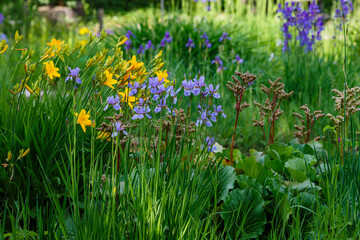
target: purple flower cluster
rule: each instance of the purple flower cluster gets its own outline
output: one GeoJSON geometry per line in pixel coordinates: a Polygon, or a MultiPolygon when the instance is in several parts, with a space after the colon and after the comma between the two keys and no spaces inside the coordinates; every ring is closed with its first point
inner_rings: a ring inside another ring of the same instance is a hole
{"type": "Polygon", "coordinates": [[[0,33],[0,41],[4,40],[3,39],[7,42],[8,42],[7,36],[3,33],[0,33]]]}
{"type": "Polygon", "coordinates": [[[130,29],[126,34],[127,41],[125,43],[125,48],[126,50],[130,50],[132,46],[132,44],[131,37],[135,37],[135,36],[131,31],[130,29]]]}
{"type": "Polygon", "coordinates": [[[208,47],[206,48],[211,48],[212,44],[210,42],[208,37],[206,33],[204,33],[204,34],[200,36],[200,38],[205,40],[204,46],[208,47]]]}
{"type": "Polygon", "coordinates": [[[145,43],[145,50],[148,50],[152,48],[153,49],[155,49],[155,47],[151,40],[150,39],[146,45],[145,43]]]}
{"type": "Polygon", "coordinates": [[[160,45],[161,47],[165,47],[166,45],[166,43],[171,43],[173,39],[169,32],[167,31],[165,34],[164,38],[161,40],[160,45]]]}
{"type": "Polygon", "coordinates": [[[212,111],[211,112],[209,108],[204,108],[200,105],[198,105],[198,108],[200,115],[197,120],[195,124],[197,126],[205,124],[207,127],[211,127],[212,126],[212,122],[216,122],[217,120],[218,115],[221,113],[221,114],[225,119],[226,117],[222,109],[222,107],[220,104],[217,108],[214,104],[214,110],[212,111]]]}
{"type": "Polygon", "coordinates": [[[0,15],[0,24],[2,24],[5,18],[1,12],[0,15]]]}
{"type": "Polygon", "coordinates": [[[124,135],[128,135],[128,134],[125,130],[125,126],[120,122],[116,122],[114,127],[115,127],[114,131],[111,136],[114,137],[115,137],[119,134],[118,133],[122,131],[124,135]]]}
{"type": "Polygon", "coordinates": [[[281,29],[283,33],[284,38],[284,42],[283,51],[289,50],[289,40],[293,37],[290,31],[293,30],[297,35],[295,40],[299,41],[301,46],[305,46],[305,52],[313,50],[313,46],[316,41],[321,41],[321,33],[324,29],[324,21],[323,16],[319,15],[320,11],[318,6],[314,1],[309,5],[308,10],[304,10],[301,4],[293,2],[291,4],[287,3],[284,5],[279,4],[277,12],[282,14],[283,20],[283,25],[281,29]]]}
{"type": "Polygon", "coordinates": [[[202,147],[203,149],[205,144],[206,148],[207,146],[207,151],[209,152],[213,152],[217,150],[216,146],[214,145],[215,143],[214,137],[206,137],[208,138],[204,139],[204,144],[202,147]]]}
{"type": "Polygon", "coordinates": [[[82,82],[79,75],[80,69],[79,67],[74,68],[76,69],[71,69],[69,66],[68,68],[70,72],[68,75],[68,76],[65,80],[66,83],[68,80],[72,80],[71,81],[75,80],[77,84],[82,84],[82,82]]]}
{"type": "MultiPolygon", "coordinates": [[[[337,0],[339,3],[338,7],[335,11],[335,18],[340,19],[344,22],[347,21],[347,18],[350,13],[354,10],[353,5],[351,0],[337,0]]],[[[342,24],[341,22],[338,26],[338,28],[341,32],[342,30],[342,24]]]]}
{"type": "Polygon", "coordinates": [[[231,39],[228,35],[228,33],[224,32],[223,32],[221,37],[219,38],[219,42],[222,42],[226,40],[231,40],[231,39]]]}
{"type": "Polygon", "coordinates": [[[112,105],[115,111],[116,109],[117,111],[121,109],[120,104],[119,106],[120,101],[119,97],[117,94],[115,98],[112,96],[108,97],[107,100],[107,104],[104,109],[105,112],[108,109],[109,105],[112,105]]]}
{"type": "Polygon", "coordinates": [[[239,57],[238,53],[233,61],[233,63],[240,64],[241,64],[245,61],[241,58],[240,59],[240,55],[239,57]]]}
{"type": "Polygon", "coordinates": [[[192,39],[190,38],[189,37],[187,44],[186,42],[186,47],[189,48],[195,48],[195,45],[192,39]]]}
{"type": "Polygon", "coordinates": [[[226,67],[223,66],[223,62],[220,58],[219,56],[216,56],[214,60],[212,60],[211,64],[216,64],[218,66],[217,71],[218,72],[223,72],[221,71],[226,70],[226,67]]]}

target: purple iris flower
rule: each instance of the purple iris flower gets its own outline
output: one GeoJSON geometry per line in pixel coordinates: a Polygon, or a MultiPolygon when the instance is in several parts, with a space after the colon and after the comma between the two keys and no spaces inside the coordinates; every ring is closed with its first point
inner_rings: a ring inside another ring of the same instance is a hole
{"type": "Polygon", "coordinates": [[[69,66],[68,68],[70,72],[68,75],[68,76],[65,80],[66,83],[69,80],[73,80],[75,79],[77,84],[82,84],[82,82],[79,76],[79,71],[80,71],[79,67],[75,68],[76,69],[71,69],[69,66]]]}
{"type": "Polygon", "coordinates": [[[116,137],[120,131],[122,131],[124,135],[128,135],[128,134],[125,130],[125,126],[120,122],[116,122],[115,125],[115,130],[112,134],[111,136],[114,137],[116,137]]]}
{"type": "Polygon", "coordinates": [[[223,110],[222,111],[222,107],[220,104],[217,108],[214,104],[213,107],[214,105],[214,111],[212,112],[217,114],[217,115],[221,113],[224,118],[226,118],[226,116],[223,110]]]}
{"type": "Polygon", "coordinates": [[[4,33],[0,33],[0,41],[4,39],[7,43],[8,42],[8,38],[7,37],[4,33]]]}
{"type": "Polygon", "coordinates": [[[195,45],[192,39],[190,37],[188,40],[188,44],[187,42],[186,47],[191,48],[195,48],[195,45]]]}
{"type": "Polygon", "coordinates": [[[144,84],[140,85],[139,83],[135,81],[134,84],[129,83],[129,85],[128,85],[131,90],[130,89],[129,96],[133,96],[133,95],[137,94],[138,90],[146,88],[146,84],[144,84]]]}
{"type": "Polygon", "coordinates": [[[201,116],[198,118],[195,124],[197,126],[204,124],[208,127],[211,127],[212,125],[212,124],[207,115],[207,113],[206,108],[205,110],[199,111],[201,116]]]}
{"type": "Polygon", "coordinates": [[[217,87],[215,89],[212,84],[210,84],[205,88],[206,94],[207,97],[208,95],[212,96],[217,99],[218,99],[220,98],[220,94],[216,91],[219,89],[219,85],[215,86],[217,87]]]}
{"type": "Polygon", "coordinates": [[[139,119],[145,118],[144,117],[146,114],[147,118],[151,119],[152,118],[148,113],[152,110],[150,110],[149,106],[137,106],[134,108],[134,112],[136,113],[132,118],[132,120],[139,119]]]}
{"type": "Polygon", "coordinates": [[[214,144],[216,142],[214,141],[214,137],[210,138],[211,137],[206,137],[208,138],[204,139],[204,142],[207,148],[207,151],[209,152],[213,152],[218,149],[216,147],[214,144]]]}
{"type": "Polygon", "coordinates": [[[214,63],[216,64],[223,65],[223,63],[219,56],[216,56],[214,60],[212,60],[211,64],[215,64],[214,63]]]}
{"type": "Polygon", "coordinates": [[[152,91],[150,92],[154,94],[153,99],[153,100],[157,100],[161,95],[165,93],[167,89],[165,87],[163,84],[160,85],[152,91]]]}
{"type": "Polygon", "coordinates": [[[221,42],[227,40],[231,40],[231,39],[228,35],[228,33],[224,32],[223,32],[221,37],[219,38],[219,42],[221,42]]]}
{"type": "Polygon", "coordinates": [[[107,104],[104,109],[105,112],[108,109],[109,105],[112,105],[114,109],[118,111],[119,110],[121,109],[120,104],[119,106],[120,101],[119,96],[116,95],[115,99],[113,96],[108,97],[107,100],[107,104]]]}
{"type": "Polygon", "coordinates": [[[166,98],[170,95],[173,99],[173,104],[176,104],[177,102],[177,96],[178,92],[182,89],[180,87],[179,89],[175,91],[173,86],[169,86],[167,90],[167,94],[165,98],[166,98]]]}
{"type": "Polygon", "coordinates": [[[114,35],[114,31],[111,29],[107,29],[106,32],[108,35],[114,35]]]}
{"type": "Polygon", "coordinates": [[[165,47],[166,45],[166,43],[168,43],[172,42],[172,38],[173,39],[169,32],[167,31],[165,34],[164,38],[161,40],[160,45],[161,47],[165,47]]]}
{"type": "Polygon", "coordinates": [[[206,39],[205,44],[204,42],[204,46],[208,47],[206,48],[211,48],[212,46],[212,45],[209,40],[210,39],[206,39]]]}
{"type": "Polygon", "coordinates": [[[184,88],[184,95],[186,96],[190,96],[194,87],[195,86],[193,81],[189,80],[190,81],[184,80],[183,79],[181,87],[184,88]]]}
{"type": "Polygon", "coordinates": [[[1,12],[0,15],[0,24],[2,24],[5,18],[1,12]]]}
{"type": "Polygon", "coordinates": [[[164,40],[168,43],[170,43],[172,40],[173,39],[169,32],[167,31],[165,34],[164,38],[162,39],[164,40]]]}
{"type": "Polygon", "coordinates": [[[155,88],[159,86],[163,83],[163,80],[159,81],[158,77],[150,77],[149,80],[149,87],[151,88],[155,88]]]}
{"type": "Polygon", "coordinates": [[[147,50],[151,48],[155,49],[155,47],[150,39],[147,44],[145,46],[145,50],[147,50]]]}
{"type": "Polygon", "coordinates": [[[238,56],[240,55],[236,55],[235,60],[234,58],[233,63],[235,63],[240,64],[244,62],[245,61],[238,56]]]}
{"type": "Polygon", "coordinates": [[[198,81],[195,77],[194,82],[194,88],[192,89],[192,93],[195,95],[199,95],[201,91],[202,86],[203,87],[206,87],[205,81],[203,80],[205,80],[204,76],[201,76],[198,81]]]}
{"type": "Polygon", "coordinates": [[[126,34],[127,41],[125,43],[125,49],[128,50],[132,47],[132,42],[130,38],[132,37],[136,37],[135,36],[131,31],[130,29],[126,34]]]}
{"type": "Polygon", "coordinates": [[[164,98],[162,98],[158,103],[154,110],[155,113],[159,113],[161,110],[166,109],[167,109],[170,114],[171,112],[168,107],[166,103],[166,97],[164,98]]]}
{"type": "MultiPolygon", "coordinates": [[[[343,21],[347,21],[347,18],[350,13],[354,10],[353,5],[351,0],[341,0],[339,1],[339,5],[338,7],[335,11],[335,18],[342,19],[343,21]]],[[[342,31],[342,23],[340,23],[337,28],[341,31],[342,31]]]]}
{"type": "Polygon", "coordinates": [[[144,54],[145,50],[144,51],[144,46],[142,45],[141,44],[138,50],[137,49],[137,54],[144,54]]]}
{"type": "Polygon", "coordinates": [[[205,33],[199,37],[202,39],[206,39],[204,40],[208,39],[208,37],[206,33],[205,33]]]}

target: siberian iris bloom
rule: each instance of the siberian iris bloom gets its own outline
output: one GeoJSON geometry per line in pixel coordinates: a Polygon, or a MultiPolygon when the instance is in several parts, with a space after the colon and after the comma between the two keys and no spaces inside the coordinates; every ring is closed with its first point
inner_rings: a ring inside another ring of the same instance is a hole
{"type": "Polygon", "coordinates": [[[151,48],[155,49],[155,47],[150,39],[147,44],[145,46],[145,50],[147,50],[151,48]]]}
{"type": "Polygon", "coordinates": [[[211,95],[209,96],[213,96],[213,97],[218,99],[219,97],[220,99],[220,94],[216,91],[219,89],[219,85],[215,86],[217,87],[215,89],[212,84],[210,84],[205,88],[206,94],[206,96],[211,95]]]}
{"type": "Polygon", "coordinates": [[[180,87],[179,89],[175,91],[173,86],[169,86],[171,87],[168,87],[167,92],[167,94],[165,98],[166,98],[170,95],[173,99],[173,104],[176,104],[177,102],[177,96],[178,92],[182,89],[180,87]]]}
{"type": "Polygon", "coordinates": [[[86,131],[86,126],[91,126],[92,124],[91,120],[89,119],[90,117],[90,110],[87,114],[86,112],[83,108],[80,112],[80,114],[76,113],[75,114],[76,118],[77,116],[77,124],[81,124],[80,125],[82,128],[85,133],[86,131]]]}
{"type": "Polygon", "coordinates": [[[195,48],[195,45],[192,39],[190,37],[188,40],[188,44],[187,42],[186,47],[191,48],[195,48]]]}
{"type": "Polygon", "coordinates": [[[172,42],[172,38],[173,39],[169,32],[167,31],[165,34],[164,38],[163,39],[164,41],[168,43],[172,42]]]}
{"type": "Polygon", "coordinates": [[[240,64],[244,62],[245,61],[238,56],[240,55],[236,55],[235,60],[234,58],[233,63],[240,64]]]}
{"type": "Polygon", "coordinates": [[[150,110],[149,106],[137,106],[134,108],[134,112],[136,113],[132,118],[132,120],[139,119],[140,119],[144,118],[144,116],[148,116],[146,117],[150,119],[152,118],[148,113],[152,110],[150,110]]]}
{"type": "Polygon", "coordinates": [[[206,48],[211,48],[212,46],[212,45],[209,40],[210,39],[206,39],[205,44],[204,42],[204,46],[208,47],[206,48]]]}
{"type": "Polygon", "coordinates": [[[226,40],[231,40],[231,39],[228,35],[228,33],[224,32],[223,32],[221,37],[219,38],[219,42],[222,42],[226,40]]]}
{"type": "Polygon", "coordinates": [[[128,135],[129,134],[125,131],[125,127],[121,122],[117,122],[115,123],[115,127],[114,131],[115,130],[112,134],[111,137],[115,137],[119,134],[118,133],[122,131],[124,135],[128,135]]]}
{"type": "Polygon", "coordinates": [[[7,42],[8,42],[8,38],[7,37],[4,33],[0,33],[0,43],[3,39],[4,40],[7,42]]]}
{"type": "Polygon", "coordinates": [[[125,43],[125,49],[128,50],[131,48],[132,42],[130,38],[132,37],[136,37],[135,36],[131,31],[130,29],[126,34],[126,39],[127,39],[125,43]]]}
{"type": "Polygon", "coordinates": [[[113,85],[117,83],[117,80],[113,79],[113,74],[111,73],[107,70],[104,72],[106,76],[106,80],[105,81],[102,85],[105,85],[113,89],[114,89],[113,85]]]}
{"type": "MultiPolygon", "coordinates": [[[[341,19],[343,22],[347,21],[347,16],[354,10],[353,5],[351,0],[341,0],[339,1],[337,0],[339,5],[337,9],[335,11],[335,18],[341,19]]],[[[342,23],[340,23],[337,28],[341,31],[342,31],[342,23]]]]}
{"type": "Polygon", "coordinates": [[[202,76],[198,79],[200,80],[194,79],[194,88],[192,89],[192,93],[195,95],[199,95],[201,91],[202,86],[203,87],[206,87],[205,83],[204,79],[205,80],[204,76],[202,76]]]}
{"type": "Polygon", "coordinates": [[[190,80],[189,81],[185,80],[183,80],[182,83],[181,87],[184,88],[184,95],[186,96],[190,96],[195,86],[194,82],[190,80]]]}
{"type": "Polygon", "coordinates": [[[82,84],[82,82],[79,76],[79,71],[80,71],[79,67],[75,68],[76,69],[71,69],[69,66],[68,68],[70,72],[68,75],[68,76],[65,80],[66,83],[69,80],[73,80],[75,79],[77,84],[82,84]]]}
{"type": "Polygon", "coordinates": [[[223,110],[222,111],[222,106],[220,105],[216,107],[217,106],[213,105],[214,106],[214,110],[213,113],[215,113],[217,115],[221,113],[224,118],[226,118],[226,116],[223,110]]]}
{"type": "Polygon", "coordinates": [[[117,111],[121,109],[120,104],[119,106],[120,101],[119,96],[116,96],[115,98],[112,96],[111,96],[107,98],[107,104],[104,109],[105,112],[108,109],[109,105],[112,105],[115,111],[116,109],[117,111]]]}
{"type": "Polygon", "coordinates": [[[219,65],[223,65],[223,63],[219,56],[216,56],[214,60],[212,60],[211,64],[215,64],[214,63],[219,65]]]}
{"type": "Polygon", "coordinates": [[[201,111],[200,110],[200,115],[201,115],[198,119],[195,124],[197,126],[204,124],[208,127],[211,127],[212,125],[212,124],[207,115],[207,113],[206,109],[201,111]]]}
{"type": "Polygon", "coordinates": [[[154,110],[155,113],[159,113],[162,109],[168,109],[166,110],[170,111],[166,103],[166,97],[164,98],[162,98],[158,103],[154,110]]]}
{"type": "Polygon", "coordinates": [[[159,80],[159,81],[163,81],[165,83],[171,82],[166,78],[170,75],[167,73],[167,70],[163,70],[163,71],[160,70],[155,73],[159,80]]]}
{"type": "Polygon", "coordinates": [[[145,51],[143,45],[140,45],[139,49],[137,50],[137,54],[144,54],[145,51]]]}
{"type": "Polygon", "coordinates": [[[129,83],[129,87],[131,90],[129,94],[131,96],[135,95],[135,93],[136,95],[139,89],[143,89],[146,88],[146,84],[144,84],[140,85],[136,80],[133,84],[129,83]]]}
{"type": "Polygon", "coordinates": [[[2,24],[5,18],[4,17],[2,13],[0,13],[0,24],[2,24]]]}
{"type": "Polygon", "coordinates": [[[207,148],[208,153],[209,152],[213,152],[217,150],[216,146],[214,145],[215,141],[214,142],[214,137],[210,138],[211,137],[206,137],[208,138],[204,139],[204,142],[207,148]]]}
{"type": "Polygon", "coordinates": [[[45,64],[46,74],[50,77],[51,81],[54,77],[60,77],[60,76],[59,72],[58,74],[59,68],[55,67],[53,61],[49,61],[51,62],[47,62],[43,63],[45,64]]]}

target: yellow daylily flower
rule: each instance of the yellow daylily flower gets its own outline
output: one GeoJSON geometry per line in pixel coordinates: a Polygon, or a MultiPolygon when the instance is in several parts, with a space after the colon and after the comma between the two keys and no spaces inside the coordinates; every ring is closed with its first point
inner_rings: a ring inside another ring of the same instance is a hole
{"type": "Polygon", "coordinates": [[[8,44],[6,44],[2,50],[1,49],[0,54],[4,53],[7,49],[8,48],[8,44]]]}
{"type": "Polygon", "coordinates": [[[124,44],[128,39],[126,36],[123,40],[118,43],[118,46],[120,46],[124,44]]]}
{"type": "Polygon", "coordinates": [[[60,47],[62,43],[62,41],[60,40],[52,39],[51,42],[48,42],[47,45],[51,47],[60,47]]]}
{"type": "Polygon", "coordinates": [[[110,141],[111,139],[110,140],[111,134],[109,132],[103,131],[101,131],[97,133],[97,135],[96,139],[107,140],[105,141],[110,141]]]}
{"type": "Polygon", "coordinates": [[[129,96],[129,92],[130,92],[129,88],[126,87],[124,90],[124,92],[118,92],[118,95],[121,96],[120,102],[128,103],[127,104],[131,107],[129,108],[133,109],[133,103],[136,102],[136,98],[133,96],[129,96]]]}
{"type": "Polygon", "coordinates": [[[50,77],[51,81],[54,77],[60,77],[60,74],[58,72],[59,68],[55,67],[53,61],[49,61],[51,62],[47,62],[43,63],[46,65],[46,74],[50,77]]]}
{"type": "Polygon", "coordinates": [[[80,29],[79,28],[79,33],[80,35],[84,35],[90,33],[91,32],[88,28],[84,27],[80,29]]]}
{"type": "Polygon", "coordinates": [[[12,158],[12,154],[10,150],[7,155],[7,157],[6,161],[9,162],[12,158]]]}
{"type": "Polygon", "coordinates": [[[105,85],[108,86],[113,89],[115,88],[112,86],[118,82],[114,79],[113,78],[113,74],[111,73],[107,70],[105,72],[106,78],[105,82],[101,85],[105,85]]]}
{"type": "Polygon", "coordinates": [[[27,156],[30,151],[30,148],[29,148],[25,151],[22,149],[20,150],[18,159],[20,159],[26,156],[26,154],[27,156]]]}
{"type": "Polygon", "coordinates": [[[136,57],[137,56],[133,55],[131,60],[129,61],[132,65],[133,70],[134,69],[137,69],[141,67],[141,65],[142,67],[144,63],[142,62],[137,62],[136,57]]]}
{"type": "Polygon", "coordinates": [[[167,70],[163,70],[163,71],[160,70],[155,73],[159,80],[159,81],[164,80],[164,84],[165,83],[171,82],[167,79],[168,75],[167,70]]]}
{"type": "Polygon", "coordinates": [[[91,120],[89,119],[90,117],[90,110],[87,114],[86,112],[83,108],[80,112],[80,114],[76,113],[75,114],[76,118],[77,116],[77,122],[75,123],[80,124],[80,125],[85,133],[86,133],[86,126],[91,126],[92,124],[91,120]]]}

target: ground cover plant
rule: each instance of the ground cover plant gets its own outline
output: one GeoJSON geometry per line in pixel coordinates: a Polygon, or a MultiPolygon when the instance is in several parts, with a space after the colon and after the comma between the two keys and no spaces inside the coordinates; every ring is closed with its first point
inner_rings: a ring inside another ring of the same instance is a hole
{"type": "Polygon", "coordinates": [[[357,239],[360,235],[359,191],[360,175],[358,136],[359,118],[359,37],[355,21],[359,5],[348,0],[300,3],[296,2],[248,1],[175,1],[150,2],[151,7],[105,17],[105,28],[100,31],[92,18],[93,5],[88,4],[86,20],[79,23],[49,23],[36,11],[41,2],[15,2],[0,5],[0,197],[0,237],[6,239],[357,239]],[[28,15],[15,14],[21,6],[28,15]]]}

